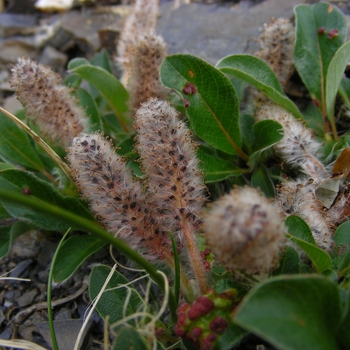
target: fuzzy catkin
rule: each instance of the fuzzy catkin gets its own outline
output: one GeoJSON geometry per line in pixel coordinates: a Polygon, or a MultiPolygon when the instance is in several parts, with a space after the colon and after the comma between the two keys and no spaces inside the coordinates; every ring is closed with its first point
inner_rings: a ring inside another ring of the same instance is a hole
{"type": "Polygon", "coordinates": [[[67,156],[70,165],[74,173],[77,184],[83,195],[90,203],[91,210],[96,214],[101,223],[105,225],[109,231],[121,238],[130,246],[140,252],[149,260],[164,259],[163,252],[171,244],[166,232],[160,232],[156,218],[153,214],[152,206],[148,202],[140,183],[134,179],[123,158],[116,154],[110,142],[100,134],[82,134],[75,138],[67,156]]]}
{"type": "Polygon", "coordinates": [[[275,151],[282,159],[286,163],[293,168],[299,169],[303,173],[318,183],[324,179],[327,176],[326,171],[323,165],[318,159],[321,147],[320,143],[316,141],[311,131],[307,128],[291,114],[284,110],[283,108],[273,104],[266,104],[257,111],[256,116],[256,120],[263,120],[270,119],[278,122],[283,126],[284,132],[284,138],[274,146],[275,151]]]}
{"type": "Polygon", "coordinates": [[[277,207],[274,205],[256,189],[247,187],[233,189],[229,194],[225,195],[213,203],[209,211],[205,214],[202,227],[208,247],[212,250],[216,260],[230,271],[244,271],[245,273],[263,275],[272,270],[276,265],[282,245],[285,240],[285,228],[283,219],[277,207]]]}
{"type": "Polygon", "coordinates": [[[16,89],[16,94],[18,99],[24,106],[28,116],[39,128],[45,138],[52,142],[64,147],[69,146],[75,136],[86,130],[88,126],[88,121],[84,111],[78,104],[74,97],[70,94],[70,90],[65,86],[61,85],[61,78],[49,68],[35,62],[27,58],[19,58],[17,64],[12,67],[12,76],[10,80],[10,85],[16,89]]]}
{"type": "Polygon", "coordinates": [[[295,29],[290,20],[282,18],[276,19],[272,18],[269,23],[264,25],[264,33],[259,38],[260,50],[255,53],[256,56],[264,60],[272,69],[275,73],[283,89],[285,89],[289,81],[289,80],[295,69],[294,64],[294,51],[295,29]]]}
{"type": "Polygon", "coordinates": [[[289,215],[299,215],[309,226],[317,246],[328,251],[330,250],[333,242],[332,238],[334,231],[334,214],[331,218],[323,209],[323,206],[317,198],[315,192],[317,188],[317,183],[311,179],[308,180],[302,179],[295,181],[289,181],[284,183],[278,187],[278,194],[276,198],[276,201],[280,207],[284,209],[285,213],[289,215]]]}
{"type": "Polygon", "coordinates": [[[165,43],[162,37],[150,32],[150,33],[142,35],[138,37],[132,50],[132,54],[130,58],[130,62],[126,65],[129,72],[129,78],[127,84],[127,89],[130,95],[129,104],[129,109],[132,111],[140,107],[140,103],[147,101],[148,98],[155,97],[162,99],[166,98],[168,91],[161,83],[159,73],[161,63],[168,53],[167,45],[165,43]]]}
{"type": "Polygon", "coordinates": [[[178,119],[176,111],[167,102],[152,97],[138,109],[135,117],[134,128],[138,134],[136,147],[141,157],[142,169],[147,177],[148,189],[163,219],[164,225],[178,235],[178,239],[182,241],[181,220],[189,221],[194,229],[198,227],[199,221],[197,214],[205,202],[204,192],[205,188],[202,175],[199,169],[196,154],[196,147],[190,137],[190,133],[185,124],[178,119]]]}

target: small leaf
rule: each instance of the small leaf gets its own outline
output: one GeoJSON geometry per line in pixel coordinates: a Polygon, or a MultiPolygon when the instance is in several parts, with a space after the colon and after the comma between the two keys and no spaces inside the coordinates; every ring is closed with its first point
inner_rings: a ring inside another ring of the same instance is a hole
{"type": "Polygon", "coordinates": [[[241,175],[241,169],[237,166],[232,163],[225,160],[216,156],[211,155],[205,152],[204,148],[200,147],[197,152],[197,156],[200,161],[200,165],[204,172],[205,178],[205,182],[208,183],[221,181],[231,176],[237,176],[241,175]]]}
{"type": "Polygon", "coordinates": [[[339,291],[337,285],[324,276],[318,275],[295,275],[291,276],[281,276],[270,278],[259,284],[245,297],[235,313],[233,321],[240,326],[264,339],[277,348],[282,350],[298,350],[302,349],[313,350],[337,350],[336,332],[341,320],[341,312],[339,291]]]}
{"type": "Polygon", "coordinates": [[[253,187],[258,188],[264,193],[266,197],[270,198],[274,198],[275,196],[275,186],[271,178],[270,174],[268,170],[265,166],[261,165],[258,169],[253,172],[251,180],[251,183],[253,187]]]}
{"type": "MultiPolygon", "coordinates": [[[[104,292],[96,307],[101,317],[105,318],[109,316],[108,323],[112,324],[120,320],[124,317],[137,312],[142,302],[141,298],[133,286],[129,284],[129,281],[122,275],[119,272],[115,271],[107,286],[107,291],[104,292]],[[122,286],[128,284],[128,288],[131,289],[131,295],[127,305],[126,304],[128,293],[128,289],[122,286]],[[125,315],[123,315],[123,310],[125,310],[125,315]]],[[[107,278],[107,277],[111,270],[108,266],[100,265],[94,267],[90,275],[89,291],[90,299],[94,300],[100,291],[107,278]]]]}
{"type": "MultiPolygon", "coordinates": [[[[9,190],[26,195],[30,196],[46,203],[49,205],[57,206],[73,212],[81,216],[90,220],[94,220],[93,216],[78,199],[71,197],[64,197],[52,186],[48,183],[40,179],[28,172],[15,169],[9,169],[0,172],[0,187],[9,190]]],[[[3,200],[1,202],[6,211],[12,216],[22,220],[29,221],[42,228],[49,230],[65,231],[71,226],[66,223],[58,220],[45,214],[43,214],[25,206],[15,205],[13,203],[3,200]]]]}
{"type": "Polygon", "coordinates": [[[338,226],[338,227],[333,238],[334,242],[338,245],[342,246],[346,246],[350,244],[350,221],[347,221],[338,226]]]}
{"type": "Polygon", "coordinates": [[[95,86],[101,93],[106,99],[117,116],[119,121],[123,127],[124,131],[128,131],[128,126],[130,122],[126,116],[128,110],[127,103],[128,97],[128,93],[122,84],[110,73],[102,68],[88,64],[84,65],[75,66],[70,71],[77,74],[95,86]]]}
{"type": "Polygon", "coordinates": [[[273,275],[295,274],[301,273],[300,272],[300,258],[298,253],[293,247],[287,246],[284,249],[284,254],[282,258],[279,263],[279,267],[275,270],[273,271],[273,275]]]}
{"type": "Polygon", "coordinates": [[[296,38],[294,56],[296,68],[302,80],[309,91],[312,98],[317,100],[320,106],[321,110],[325,110],[324,99],[325,85],[327,73],[330,62],[338,48],[344,43],[346,32],[346,21],[342,12],[335,7],[327,3],[321,2],[313,5],[302,4],[295,7],[296,25],[296,38]],[[339,34],[330,38],[329,36],[332,30],[337,30],[339,34]]]}
{"type": "Polygon", "coordinates": [[[91,64],[95,66],[103,68],[103,69],[112,74],[113,74],[113,71],[109,56],[106,50],[107,49],[102,49],[101,51],[96,53],[91,60],[91,64]]]}
{"type": "Polygon", "coordinates": [[[53,278],[56,283],[60,283],[71,277],[80,265],[90,256],[94,253],[100,250],[106,243],[97,237],[88,235],[82,236],[73,236],[64,241],[61,248],[57,253],[57,259],[53,272],[53,278]]]}
{"type": "Polygon", "coordinates": [[[214,67],[197,57],[191,55],[177,54],[168,57],[163,61],[160,72],[162,83],[167,87],[175,90],[184,97],[183,98],[189,102],[186,112],[190,120],[191,126],[196,134],[212,146],[230,154],[241,153],[240,147],[242,142],[239,127],[239,104],[236,93],[233,86],[227,77],[214,67]]]}
{"type": "Polygon", "coordinates": [[[350,59],[350,41],[343,45],[339,48],[330,62],[326,78],[326,106],[328,118],[330,119],[334,117],[334,107],[336,96],[338,92],[344,73],[346,67],[350,59]]]}
{"type": "Polygon", "coordinates": [[[18,127],[15,123],[2,113],[0,113],[0,122],[1,126],[0,131],[0,156],[5,160],[11,163],[18,164],[27,168],[35,170],[40,170],[44,168],[40,158],[34,148],[28,136],[25,131],[18,127]]]}
{"type": "Polygon", "coordinates": [[[239,78],[254,86],[265,94],[274,102],[280,105],[289,112],[293,114],[297,118],[304,119],[298,108],[284,93],[275,74],[268,64],[259,58],[248,54],[236,54],[225,57],[215,66],[223,72],[239,78]]]}
{"type": "Polygon", "coordinates": [[[308,256],[312,262],[315,267],[315,268],[318,273],[322,273],[323,271],[331,269],[332,265],[332,261],[330,257],[325,251],[310,243],[298,238],[292,236],[287,234],[287,237],[299,246],[308,256]]]}
{"type": "Polygon", "coordinates": [[[252,168],[258,160],[261,155],[266,151],[270,149],[284,137],[284,131],[282,125],[275,121],[271,120],[263,120],[254,124],[253,129],[255,137],[255,144],[254,148],[256,151],[250,156],[249,160],[249,164],[252,168]]]}
{"type": "Polygon", "coordinates": [[[146,343],[144,339],[134,328],[129,327],[125,327],[119,331],[117,336],[113,344],[112,349],[115,350],[127,349],[128,350],[148,350],[149,348],[146,343]]]}
{"type": "Polygon", "coordinates": [[[310,229],[308,225],[300,216],[295,215],[291,215],[286,218],[285,223],[287,227],[290,234],[294,237],[298,238],[314,245],[316,245],[314,238],[310,229]]]}
{"type": "Polygon", "coordinates": [[[85,89],[79,88],[75,90],[75,93],[80,103],[80,104],[85,110],[86,115],[89,117],[90,123],[90,132],[97,131],[103,131],[102,123],[100,114],[97,106],[94,100],[91,96],[85,89]]]}

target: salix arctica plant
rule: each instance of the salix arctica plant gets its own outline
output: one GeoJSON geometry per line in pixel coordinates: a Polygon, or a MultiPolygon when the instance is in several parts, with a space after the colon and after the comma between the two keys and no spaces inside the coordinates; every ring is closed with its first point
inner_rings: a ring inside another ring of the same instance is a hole
{"type": "MultiPolygon", "coordinates": [[[[5,212],[19,221],[24,233],[28,223],[47,230],[64,231],[72,225],[72,233],[57,254],[58,267],[52,267],[55,281],[62,282],[91,254],[109,242],[143,269],[141,279],[150,277],[160,288],[154,290],[148,282],[143,299],[131,283],[116,271],[109,276],[112,282],[102,295],[98,294],[111,270],[108,266],[95,266],[91,272],[89,290],[91,298],[101,297],[95,307],[112,328],[114,347],[129,348],[136,339],[146,349],[151,346],[214,349],[243,349],[268,343],[279,349],[321,348],[348,349],[349,312],[345,306],[349,298],[350,245],[349,234],[349,132],[332,117],[340,98],[342,107],[349,106],[350,84],[343,74],[350,57],[350,46],[345,41],[345,20],[340,11],[331,4],[302,5],[295,8],[296,22],[279,19],[271,21],[260,38],[261,50],[254,55],[238,54],[225,57],[215,67],[193,55],[177,54],[162,58],[166,53],[164,41],[153,35],[158,14],[158,2],[137,1],[126,23],[118,50],[124,69],[123,85],[112,75],[110,66],[98,67],[82,58],[69,63],[70,74],[67,80],[75,89],[51,88],[56,91],[74,92],[88,113],[80,127],[68,136],[66,162],[68,177],[57,188],[40,178],[39,167],[53,173],[55,168],[39,150],[4,118],[0,134],[3,139],[10,133],[22,138],[27,146],[20,153],[24,158],[0,144],[0,199],[5,212]],[[299,73],[302,94],[289,98],[286,94],[295,70],[299,73]],[[264,98],[247,97],[251,91],[247,90],[240,101],[235,87],[242,87],[242,80],[258,89],[264,98]],[[82,78],[97,87],[92,93],[79,87],[82,78]],[[79,189],[73,196],[63,196],[60,192],[75,186],[79,189]],[[96,235],[74,234],[78,228],[96,235]],[[124,291],[121,298],[117,291],[124,291]]],[[[11,80],[20,86],[28,73],[34,88],[33,71],[48,70],[24,58],[11,80]],[[36,68],[22,69],[24,63],[36,68]]],[[[38,102],[46,94],[39,94],[31,107],[29,94],[23,101],[32,116],[45,105],[38,102]]],[[[67,135],[61,118],[57,112],[56,135],[67,135]]],[[[42,136],[52,146],[57,140],[41,129],[42,136]]],[[[37,125],[48,116],[38,113],[37,125]]],[[[51,86],[46,80],[39,80],[41,86],[51,86]]],[[[70,117],[81,112],[72,107],[70,117]]]]}

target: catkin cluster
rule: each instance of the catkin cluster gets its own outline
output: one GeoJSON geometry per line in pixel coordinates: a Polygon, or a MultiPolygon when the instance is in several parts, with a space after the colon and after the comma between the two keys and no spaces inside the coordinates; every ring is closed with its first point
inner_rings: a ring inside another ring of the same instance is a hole
{"type": "Polygon", "coordinates": [[[19,58],[17,64],[12,67],[12,76],[10,80],[10,85],[16,89],[16,94],[18,99],[24,106],[28,116],[39,128],[44,137],[50,141],[64,147],[68,147],[75,136],[86,130],[88,126],[88,122],[84,111],[77,103],[74,97],[70,94],[70,90],[65,86],[61,85],[61,78],[49,68],[35,62],[28,58],[19,58]]]}

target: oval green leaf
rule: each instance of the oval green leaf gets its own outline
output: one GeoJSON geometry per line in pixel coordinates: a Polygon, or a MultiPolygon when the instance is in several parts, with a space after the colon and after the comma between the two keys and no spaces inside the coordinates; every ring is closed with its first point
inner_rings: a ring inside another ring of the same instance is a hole
{"type": "Polygon", "coordinates": [[[285,95],[275,74],[268,64],[259,58],[248,54],[236,54],[225,57],[215,66],[223,72],[239,78],[254,86],[269,97],[274,102],[280,105],[289,112],[293,114],[297,118],[303,119],[303,117],[296,105],[285,95]]]}
{"type": "Polygon", "coordinates": [[[275,196],[275,186],[272,180],[269,172],[267,168],[263,165],[261,165],[258,169],[254,171],[252,175],[251,182],[252,186],[261,190],[261,192],[265,194],[266,197],[270,198],[274,198],[275,196]]]}
{"type": "Polygon", "coordinates": [[[342,12],[332,5],[323,2],[312,5],[301,4],[295,7],[296,25],[296,38],[294,56],[296,68],[302,80],[313,98],[318,100],[321,110],[325,110],[324,100],[325,94],[325,85],[328,68],[331,60],[338,49],[344,42],[346,34],[346,21],[342,12]],[[331,38],[327,35],[333,30],[337,30],[338,34],[331,38]]]}
{"type": "Polygon", "coordinates": [[[338,227],[333,238],[334,242],[338,245],[342,246],[346,246],[350,244],[350,221],[347,221],[338,226],[338,227]]]}
{"type": "Polygon", "coordinates": [[[0,122],[1,126],[0,131],[0,156],[5,160],[11,163],[18,164],[27,168],[39,171],[45,168],[44,167],[43,164],[30,139],[24,130],[18,127],[15,123],[2,113],[0,113],[0,122]]]}
{"type": "MultiPolygon", "coordinates": [[[[101,317],[105,318],[109,316],[108,323],[112,324],[120,320],[124,317],[137,312],[143,301],[135,289],[123,275],[116,271],[115,271],[110,280],[105,291],[99,301],[96,307],[101,317]],[[131,294],[127,305],[125,305],[128,295],[128,289],[122,285],[128,284],[128,288],[131,289],[131,294]],[[124,309],[125,311],[125,315],[123,315],[124,309]]],[[[98,265],[93,268],[90,276],[89,291],[90,299],[94,300],[100,291],[106,280],[111,270],[108,266],[98,265]]],[[[128,323],[133,324],[130,320],[128,323]]]]}
{"type": "Polygon", "coordinates": [[[129,327],[125,327],[119,331],[117,336],[113,344],[112,349],[115,350],[127,349],[128,350],[149,350],[149,348],[146,343],[144,339],[134,328],[129,327]]]}
{"type": "Polygon", "coordinates": [[[53,278],[56,283],[60,283],[71,277],[80,265],[90,256],[94,253],[101,249],[107,243],[97,237],[88,235],[82,236],[75,236],[71,237],[64,241],[60,249],[57,253],[56,263],[54,267],[53,274],[53,278]]]}
{"type": "Polygon", "coordinates": [[[291,215],[286,218],[285,223],[287,227],[289,232],[292,236],[300,239],[311,244],[316,245],[314,238],[310,229],[308,225],[300,216],[295,215],[291,215]]]}
{"type": "Polygon", "coordinates": [[[298,350],[302,349],[313,350],[337,350],[336,332],[341,320],[341,312],[339,291],[336,285],[324,276],[316,275],[295,275],[291,276],[280,276],[268,279],[255,287],[244,299],[235,313],[233,320],[236,324],[266,340],[277,348],[282,350],[298,350]]]}
{"type": "Polygon", "coordinates": [[[331,119],[334,117],[334,107],[336,96],[338,92],[347,64],[348,65],[350,58],[350,41],[343,45],[339,48],[330,62],[326,78],[326,105],[328,118],[331,119]]]}
{"type": "Polygon", "coordinates": [[[211,65],[197,57],[190,55],[178,54],[167,57],[163,62],[160,71],[161,81],[167,87],[176,90],[183,98],[189,102],[189,107],[185,109],[194,132],[209,144],[218,149],[230,154],[237,153],[244,158],[247,158],[242,152],[240,148],[242,142],[239,127],[239,104],[235,90],[228,78],[222,73],[211,65]]]}

